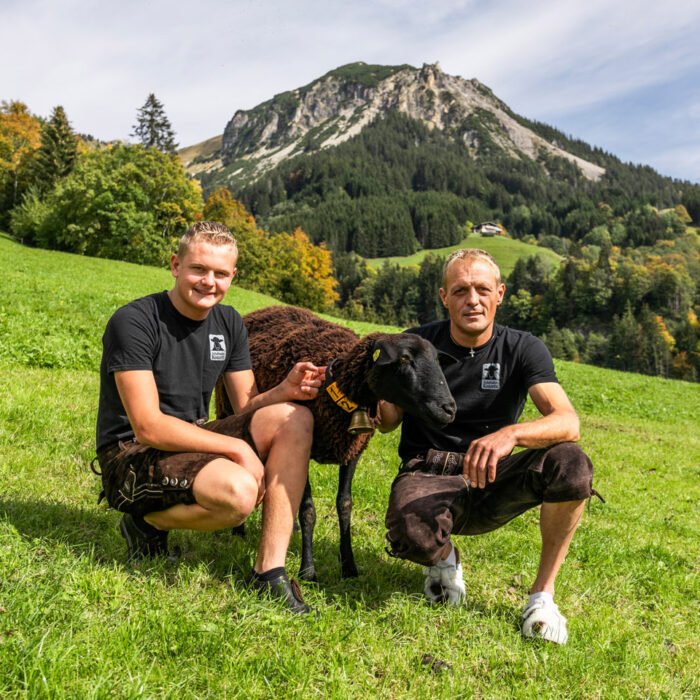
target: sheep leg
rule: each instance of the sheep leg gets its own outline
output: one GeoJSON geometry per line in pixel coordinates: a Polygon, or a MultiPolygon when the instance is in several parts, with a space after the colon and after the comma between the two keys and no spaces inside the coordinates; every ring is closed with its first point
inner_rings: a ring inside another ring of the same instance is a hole
{"type": "Polygon", "coordinates": [[[349,461],[340,465],[338,489],[336,500],[336,506],[340,528],[340,550],[341,570],[343,578],[351,578],[359,576],[353,555],[350,529],[352,506],[352,482],[359,456],[359,455],[349,461]]]}
{"type": "Polygon", "coordinates": [[[316,521],[316,513],[312,496],[310,481],[307,479],[306,484],[299,509],[299,523],[301,531],[302,543],[301,564],[299,577],[303,580],[308,581],[315,581],[317,580],[313,557],[313,533],[316,521]]]}

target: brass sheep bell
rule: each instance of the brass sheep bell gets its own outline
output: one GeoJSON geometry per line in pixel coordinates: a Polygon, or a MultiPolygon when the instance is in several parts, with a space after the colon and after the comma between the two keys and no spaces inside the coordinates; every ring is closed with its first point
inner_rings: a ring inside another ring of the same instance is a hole
{"type": "Polygon", "coordinates": [[[369,416],[367,409],[363,408],[357,408],[352,414],[350,424],[347,431],[352,435],[358,435],[372,432],[374,430],[374,426],[369,416]]]}

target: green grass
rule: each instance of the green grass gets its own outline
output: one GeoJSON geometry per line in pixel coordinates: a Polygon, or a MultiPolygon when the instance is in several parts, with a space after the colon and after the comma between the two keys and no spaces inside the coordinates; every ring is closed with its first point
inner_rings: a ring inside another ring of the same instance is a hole
{"type": "MultiPolygon", "coordinates": [[[[397,433],[375,437],[360,464],[354,484],[353,536],[360,578],[340,580],[335,506],[336,467],[311,464],[318,519],[315,542],[319,584],[303,586],[307,600],[321,609],[320,620],[295,619],[243,589],[242,581],[254,557],[260,514],[251,517],[247,542],[223,533],[176,532],[170,537],[184,549],[181,563],[127,567],[116,513],[96,504],[99,479],[90,472],[98,386],[99,341],[105,322],[116,306],[134,297],[171,286],[167,271],[27,249],[0,237],[0,275],[3,281],[0,314],[0,441],[0,698],[380,697],[385,698],[487,697],[558,698],[698,697],[698,512],[700,449],[700,385],[621,373],[557,361],[558,374],[582,417],[582,444],[596,464],[596,486],[608,503],[591,502],[558,580],[557,601],[569,621],[570,642],[562,648],[520,639],[518,620],[538,559],[537,511],[532,511],[497,532],[460,542],[467,587],[467,604],[458,609],[433,608],[423,603],[421,567],[389,558],[384,552],[383,515],[396,462],[397,433]],[[424,653],[448,663],[452,670],[435,672],[419,662],[424,653]]],[[[230,300],[244,312],[272,300],[235,288],[230,300]]],[[[289,569],[299,567],[299,534],[290,547],[289,569]]]]}
{"type": "Polygon", "coordinates": [[[509,275],[518,259],[535,255],[541,256],[553,266],[560,262],[561,257],[552,250],[525,243],[517,240],[501,237],[485,237],[474,235],[468,235],[457,245],[431,250],[422,250],[410,256],[402,256],[383,258],[371,258],[366,260],[373,269],[379,269],[387,261],[403,266],[419,265],[428,254],[434,254],[444,256],[459,248],[479,248],[490,253],[497,260],[504,280],[509,275]]]}
{"type": "MultiPolygon", "coordinates": [[[[145,267],[123,262],[76,256],[72,254],[22,247],[5,235],[0,233],[0,276],[3,292],[0,296],[0,360],[32,367],[87,369],[98,370],[101,356],[101,338],[107,320],[117,308],[135,298],[172,287],[170,270],[145,267]]],[[[231,304],[242,314],[267,305],[281,303],[271,297],[234,286],[229,291],[224,303],[231,304]]],[[[355,331],[362,334],[375,330],[377,326],[362,322],[348,322],[355,331]]]]}

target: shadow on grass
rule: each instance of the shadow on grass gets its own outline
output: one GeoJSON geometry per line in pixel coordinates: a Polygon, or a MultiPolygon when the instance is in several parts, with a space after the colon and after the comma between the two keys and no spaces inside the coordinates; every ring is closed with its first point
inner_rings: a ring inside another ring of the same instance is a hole
{"type": "MultiPolygon", "coordinates": [[[[121,514],[116,511],[98,507],[46,501],[39,498],[6,498],[0,498],[0,519],[8,521],[28,544],[48,548],[59,544],[105,568],[119,567],[140,576],[147,570],[149,576],[156,576],[167,584],[176,583],[178,567],[185,566],[195,568],[205,565],[208,576],[239,590],[245,588],[244,581],[255,558],[260,526],[258,512],[251,517],[245,540],[233,535],[229,529],[216,532],[179,531],[171,534],[171,543],[182,547],[182,559],[173,565],[162,560],[132,566],[127,560],[124,542],[117,529],[121,514]]],[[[302,588],[319,596],[328,607],[353,611],[380,610],[389,605],[392,598],[404,596],[415,604],[422,600],[423,572],[421,567],[390,558],[383,550],[355,541],[355,554],[360,576],[356,578],[341,579],[337,540],[315,540],[315,556],[319,581],[315,583],[302,582],[302,588]]],[[[499,603],[485,604],[473,599],[468,606],[470,615],[496,616],[511,619],[515,612],[511,606],[499,603]]],[[[301,548],[300,533],[294,533],[289,551],[297,558],[301,548]]],[[[290,579],[298,574],[290,566],[290,579]]]]}
{"type": "Polygon", "coordinates": [[[115,558],[111,551],[113,546],[107,546],[110,539],[107,535],[110,530],[116,535],[116,522],[111,514],[100,509],[85,508],[69,504],[52,502],[40,499],[2,498],[0,502],[0,515],[15,527],[22,538],[31,541],[35,540],[60,542],[79,552],[93,550],[96,561],[105,562],[112,562],[115,558]]]}
{"type": "MultiPolygon", "coordinates": [[[[353,542],[356,563],[360,574],[355,578],[342,578],[337,538],[314,538],[314,560],[318,579],[315,583],[300,580],[298,568],[301,551],[301,532],[295,531],[290,542],[287,569],[289,577],[297,579],[304,590],[314,590],[323,596],[328,603],[336,602],[351,608],[381,608],[396,592],[409,593],[416,590],[410,575],[406,576],[406,568],[400,566],[382,550],[363,544],[357,537],[353,542]]],[[[201,542],[202,535],[206,537],[208,533],[187,533],[200,539],[200,554],[214,554],[216,548],[231,547],[231,543],[238,546],[238,551],[247,550],[250,559],[245,568],[232,571],[234,585],[241,583],[252,565],[260,533],[259,513],[255,512],[247,522],[244,538],[233,536],[228,529],[214,533],[214,537],[201,542]]],[[[416,566],[413,574],[422,572],[422,567],[416,566]]]]}
{"type": "MultiPolygon", "coordinates": [[[[122,513],[99,506],[83,506],[34,498],[6,498],[0,498],[0,518],[7,520],[24,540],[65,545],[78,554],[88,556],[96,563],[134,568],[127,559],[124,541],[117,528],[122,513]]],[[[361,575],[354,579],[341,579],[337,542],[316,540],[314,544],[319,578],[316,584],[305,584],[322,590],[327,598],[337,600],[346,599],[350,605],[355,595],[372,601],[372,607],[379,607],[397,590],[409,592],[416,588],[411,580],[404,580],[394,561],[382,552],[376,552],[356,541],[356,557],[361,575]]],[[[206,565],[210,575],[237,587],[242,586],[255,558],[260,531],[260,515],[258,511],[248,520],[246,538],[236,537],[228,530],[212,532],[179,531],[171,533],[168,544],[179,546],[182,552],[180,563],[173,565],[163,564],[162,574],[169,579],[168,572],[179,565],[206,565]]],[[[300,533],[294,533],[289,551],[298,555],[301,549],[300,533]]],[[[290,577],[298,577],[291,565],[289,571],[290,577]]]]}
{"type": "MultiPolygon", "coordinates": [[[[342,579],[341,574],[337,541],[329,539],[314,541],[314,555],[318,578],[318,583],[303,583],[301,588],[317,589],[327,603],[353,611],[380,610],[386,607],[395,607],[396,598],[410,600],[412,605],[425,606],[425,611],[431,614],[455,614],[456,610],[471,616],[496,617],[518,627],[522,608],[528,598],[524,590],[521,599],[514,595],[513,600],[495,598],[487,600],[468,593],[466,604],[458,609],[429,603],[423,594],[424,578],[424,566],[391,557],[380,547],[375,547],[358,540],[353,541],[354,554],[359,573],[357,578],[342,579]]],[[[294,538],[290,549],[294,552],[295,542],[294,538]]],[[[509,585],[504,580],[503,589],[509,585]]]]}
{"type": "MultiPolygon", "coordinates": [[[[103,507],[83,507],[72,504],[27,498],[6,498],[0,498],[0,518],[5,519],[14,526],[21,537],[30,542],[64,544],[77,554],[88,555],[98,564],[121,565],[130,569],[139,567],[130,564],[127,558],[125,543],[117,528],[122,513],[103,507]]],[[[232,567],[231,556],[235,555],[237,561],[247,554],[234,537],[217,537],[218,533],[179,532],[171,534],[170,540],[183,550],[182,562],[188,564],[203,561],[212,562],[211,552],[224,550],[224,558],[228,558],[228,565],[213,566],[212,574],[224,578],[236,573],[236,565],[232,567]],[[205,538],[212,540],[207,548],[205,538]]]]}

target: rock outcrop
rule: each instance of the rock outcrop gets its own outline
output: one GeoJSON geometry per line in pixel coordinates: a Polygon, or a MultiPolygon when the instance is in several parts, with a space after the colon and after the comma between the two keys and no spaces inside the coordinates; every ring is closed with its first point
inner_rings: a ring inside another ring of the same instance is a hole
{"type": "Polygon", "coordinates": [[[543,153],[564,158],[574,163],[588,179],[597,180],[604,174],[603,168],[574,155],[547,141],[522,124],[505,104],[476,79],[469,80],[445,74],[436,63],[418,69],[408,66],[385,67],[354,64],[337,69],[304,87],[281,94],[251,110],[238,110],[226,126],[221,143],[221,161],[212,164],[214,168],[238,163],[242,169],[246,161],[260,174],[284,159],[313,148],[328,148],[351,138],[378,116],[397,110],[464,141],[477,156],[483,133],[512,157],[536,159],[543,153]]]}

